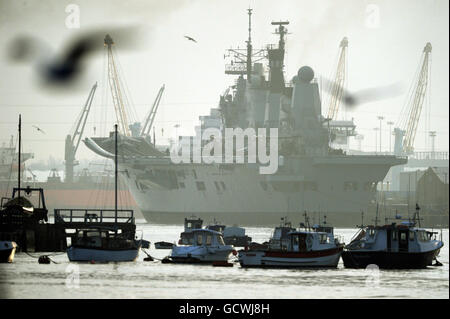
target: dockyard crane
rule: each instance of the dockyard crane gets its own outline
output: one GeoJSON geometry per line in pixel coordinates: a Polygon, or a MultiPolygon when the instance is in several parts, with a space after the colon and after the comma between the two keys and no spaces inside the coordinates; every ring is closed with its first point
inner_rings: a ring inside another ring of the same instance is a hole
{"type": "Polygon", "coordinates": [[[165,85],[163,85],[158,92],[157,96],[156,97],[148,115],[147,116],[141,131],[140,135],[141,137],[145,137],[150,136],[150,131],[153,125],[154,120],[160,103],[161,98],[165,88],[165,85]]]}
{"type": "Polygon", "coordinates": [[[65,181],[69,183],[73,182],[74,171],[74,167],[79,164],[75,159],[76,152],[80,143],[87,119],[92,103],[97,86],[97,83],[95,83],[92,88],[90,92],[83,108],[75,124],[72,134],[67,135],[65,142],[65,181]]]}
{"type": "Polygon", "coordinates": [[[356,127],[352,120],[338,120],[339,107],[346,97],[345,86],[346,88],[346,65],[348,46],[348,38],[346,36],[340,41],[338,62],[335,75],[332,82],[327,80],[327,90],[329,93],[329,100],[327,120],[327,127],[331,141],[337,145],[347,147],[349,146],[348,141],[350,136],[356,136],[355,128],[356,127]]]}
{"type": "Polygon", "coordinates": [[[107,34],[104,39],[104,45],[107,49],[108,63],[108,79],[110,87],[117,120],[118,126],[121,133],[126,136],[131,136],[131,132],[130,128],[128,124],[128,120],[125,105],[127,102],[125,92],[122,88],[119,76],[117,69],[113,52],[112,47],[115,43],[109,34],[107,34]]]}
{"type": "Polygon", "coordinates": [[[423,50],[419,66],[420,70],[417,76],[414,80],[412,89],[402,112],[397,126],[394,130],[395,137],[394,154],[399,155],[412,154],[414,150],[414,143],[421,113],[425,99],[429,80],[429,74],[431,70],[431,57],[432,45],[428,42],[423,50]]]}
{"type": "Polygon", "coordinates": [[[340,104],[342,100],[344,92],[346,77],[346,59],[348,44],[348,40],[345,36],[340,43],[340,51],[339,56],[336,73],[330,89],[330,98],[328,110],[328,114],[327,118],[333,120],[337,120],[337,116],[339,109],[340,104]]]}

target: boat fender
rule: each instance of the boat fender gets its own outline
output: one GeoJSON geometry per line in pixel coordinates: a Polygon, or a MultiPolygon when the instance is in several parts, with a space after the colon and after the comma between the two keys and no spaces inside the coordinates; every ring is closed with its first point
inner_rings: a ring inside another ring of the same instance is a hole
{"type": "Polygon", "coordinates": [[[39,257],[38,262],[40,264],[50,264],[50,259],[47,255],[43,255],[39,257]]]}
{"type": "Polygon", "coordinates": [[[237,251],[233,249],[232,252],[232,253],[235,257],[237,255],[237,251]]]}

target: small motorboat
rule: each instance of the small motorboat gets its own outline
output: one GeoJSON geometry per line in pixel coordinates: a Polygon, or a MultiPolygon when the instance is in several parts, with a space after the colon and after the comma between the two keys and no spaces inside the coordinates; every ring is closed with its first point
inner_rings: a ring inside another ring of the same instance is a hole
{"type": "Polygon", "coordinates": [[[0,263],[12,263],[13,261],[17,245],[14,241],[2,241],[4,240],[0,241],[0,263]]]}
{"type": "Polygon", "coordinates": [[[443,245],[443,241],[431,238],[438,233],[429,231],[423,228],[419,228],[415,227],[415,223],[406,221],[399,224],[393,223],[389,225],[377,226],[368,226],[362,227],[351,242],[345,248],[342,256],[345,268],[365,268],[369,265],[373,264],[382,269],[410,269],[425,268],[432,265],[443,245]]]}
{"type": "Polygon", "coordinates": [[[171,248],[175,245],[173,243],[161,241],[162,242],[155,242],[154,244],[156,249],[173,249],[171,248]]]}
{"type": "Polygon", "coordinates": [[[118,234],[115,230],[102,227],[94,227],[96,228],[81,229],[76,231],[75,235],[72,239],[72,244],[67,250],[67,254],[70,261],[104,262],[117,262],[134,261],[137,259],[141,245],[141,241],[128,238],[125,234],[118,234]]]}
{"type": "Polygon", "coordinates": [[[228,259],[231,253],[237,254],[232,245],[225,245],[223,238],[221,233],[207,229],[194,229],[191,231],[192,235],[192,240],[186,244],[174,245],[170,256],[168,256],[165,262],[184,263],[203,263],[226,262],[228,259]]]}
{"type": "Polygon", "coordinates": [[[312,227],[306,226],[302,223],[304,230],[291,230],[286,234],[282,234],[283,227],[292,227],[289,225],[278,226],[274,233],[276,236],[279,229],[278,235],[284,235],[278,239],[277,245],[272,244],[266,249],[250,249],[247,247],[243,250],[238,251],[239,261],[241,267],[282,268],[302,268],[306,267],[311,268],[321,267],[336,268],[338,264],[344,245],[333,235],[333,227],[316,225],[312,227]]]}

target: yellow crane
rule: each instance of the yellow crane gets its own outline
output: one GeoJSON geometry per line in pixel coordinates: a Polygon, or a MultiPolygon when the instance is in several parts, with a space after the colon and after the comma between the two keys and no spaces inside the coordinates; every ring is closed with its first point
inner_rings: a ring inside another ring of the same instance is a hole
{"type": "Polygon", "coordinates": [[[153,125],[160,101],[165,88],[165,85],[163,85],[158,92],[158,93],[148,115],[147,116],[141,131],[140,136],[143,137],[149,137],[150,135],[150,131],[153,125]]]}
{"type": "Polygon", "coordinates": [[[111,91],[117,121],[119,130],[123,135],[127,136],[131,136],[131,132],[130,128],[128,124],[128,120],[126,111],[125,106],[126,98],[125,93],[121,86],[120,80],[117,69],[112,47],[115,43],[109,34],[107,34],[104,39],[104,46],[107,47],[108,63],[108,79],[111,91]]]}
{"type": "Polygon", "coordinates": [[[425,46],[422,52],[421,61],[419,65],[419,71],[417,76],[414,80],[412,90],[411,90],[397,126],[394,130],[395,138],[394,153],[397,155],[412,154],[414,150],[414,144],[420,117],[427,91],[429,79],[429,74],[431,70],[431,57],[432,47],[429,41],[425,46]]]}
{"type": "Polygon", "coordinates": [[[343,98],[344,91],[346,78],[346,59],[348,44],[348,40],[345,36],[340,43],[340,51],[339,56],[336,73],[330,89],[330,98],[327,118],[331,120],[337,120],[337,116],[339,109],[340,104],[343,98]]]}

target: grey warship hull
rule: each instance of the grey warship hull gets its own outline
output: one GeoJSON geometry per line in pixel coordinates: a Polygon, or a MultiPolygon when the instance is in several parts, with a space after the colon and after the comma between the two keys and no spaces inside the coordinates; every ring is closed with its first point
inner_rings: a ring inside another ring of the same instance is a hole
{"type": "Polygon", "coordinates": [[[376,197],[376,181],[382,180],[393,163],[402,163],[402,161],[391,156],[344,156],[310,157],[285,157],[283,165],[275,175],[260,175],[256,165],[221,164],[217,165],[171,164],[169,159],[165,162],[160,159],[155,164],[151,159],[122,164],[123,176],[137,204],[148,221],[155,222],[180,222],[186,216],[194,214],[199,217],[209,219],[216,218],[225,223],[271,224],[277,223],[282,216],[300,217],[302,212],[307,211],[339,216],[360,216],[361,211],[367,211],[369,203],[376,197]]]}

